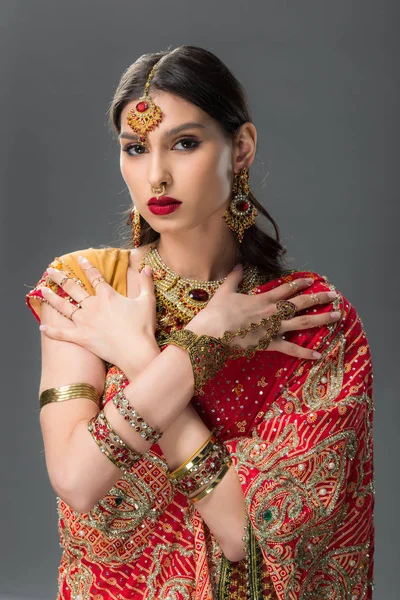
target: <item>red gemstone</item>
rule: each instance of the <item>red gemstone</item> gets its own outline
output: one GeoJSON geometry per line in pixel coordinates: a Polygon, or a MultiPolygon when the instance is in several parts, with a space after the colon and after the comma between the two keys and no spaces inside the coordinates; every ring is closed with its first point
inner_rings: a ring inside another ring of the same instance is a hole
{"type": "Polygon", "coordinates": [[[249,206],[248,202],[244,201],[240,201],[237,205],[237,210],[241,211],[239,212],[244,212],[248,210],[249,206]]]}
{"type": "Polygon", "coordinates": [[[203,302],[207,301],[209,299],[209,295],[207,291],[203,289],[192,289],[188,294],[190,298],[196,301],[203,302]]]}
{"type": "Polygon", "coordinates": [[[149,108],[149,104],[147,102],[141,101],[143,102],[139,102],[136,106],[136,110],[139,112],[144,112],[149,108]]]}

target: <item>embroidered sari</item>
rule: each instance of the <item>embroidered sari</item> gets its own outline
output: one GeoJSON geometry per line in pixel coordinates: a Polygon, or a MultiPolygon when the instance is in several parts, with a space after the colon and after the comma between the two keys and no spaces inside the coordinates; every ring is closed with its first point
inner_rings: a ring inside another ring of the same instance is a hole
{"type": "MultiPolygon", "coordinates": [[[[374,505],[372,369],[370,352],[363,325],[353,306],[338,291],[338,298],[333,302],[334,310],[342,310],[343,317],[339,322],[286,334],[286,340],[320,351],[323,357],[316,361],[299,359],[277,352],[259,352],[252,358],[231,359],[191,402],[203,420],[227,446],[243,489],[250,526],[250,567],[249,582],[252,598],[272,600],[359,600],[372,598],[374,535],[373,512],[374,505]]],[[[87,514],[78,513],[57,496],[58,528],[62,553],[58,576],[58,600],[125,600],[129,599],[208,600],[243,598],[244,562],[231,563],[223,556],[220,546],[196,509],[168,478],[168,466],[159,447],[156,443],[109,491],[87,514]]],[[[91,293],[95,293],[77,260],[79,254],[85,255],[119,293],[126,295],[126,278],[130,251],[115,248],[89,249],[56,257],[51,266],[64,270],[91,293]]],[[[326,277],[313,272],[291,271],[258,287],[252,293],[263,292],[300,277],[313,277],[314,283],[305,293],[336,290],[326,277]]],[[[46,272],[26,297],[27,304],[39,322],[43,286],[49,286],[62,297],[68,295],[49,278],[46,272]]],[[[107,371],[101,406],[110,401],[126,376],[117,366],[106,363],[107,371]]],[[[332,310],[332,303],[302,311],[316,314],[332,310]]]]}

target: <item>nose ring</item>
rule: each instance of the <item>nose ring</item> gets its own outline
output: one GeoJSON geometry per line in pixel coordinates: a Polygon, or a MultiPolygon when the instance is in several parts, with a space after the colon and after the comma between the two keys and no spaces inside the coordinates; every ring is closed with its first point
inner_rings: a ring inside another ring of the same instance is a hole
{"type": "Polygon", "coordinates": [[[157,199],[162,195],[165,193],[165,183],[163,183],[160,185],[162,186],[157,188],[153,186],[151,186],[152,193],[153,193],[156,195],[157,199]]]}

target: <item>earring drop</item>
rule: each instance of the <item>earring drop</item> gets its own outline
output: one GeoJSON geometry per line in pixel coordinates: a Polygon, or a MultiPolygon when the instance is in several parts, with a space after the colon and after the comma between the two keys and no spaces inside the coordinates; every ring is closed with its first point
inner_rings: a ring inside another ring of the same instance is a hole
{"type": "Polygon", "coordinates": [[[228,227],[237,234],[239,243],[242,243],[244,231],[254,224],[258,212],[254,205],[250,202],[249,195],[250,190],[249,185],[249,175],[248,170],[245,166],[240,172],[234,174],[234,181],[232,191],[233,196],[230,204],[223,217],[226,222],[228,227]]]}
{"type": "Polygon", "coordinates": [[[137,208],[134,205],[126,224],[132,226],[133,245],[135,249],[140,246],[141,236],[141,227],[140,214],[137,208]]]}

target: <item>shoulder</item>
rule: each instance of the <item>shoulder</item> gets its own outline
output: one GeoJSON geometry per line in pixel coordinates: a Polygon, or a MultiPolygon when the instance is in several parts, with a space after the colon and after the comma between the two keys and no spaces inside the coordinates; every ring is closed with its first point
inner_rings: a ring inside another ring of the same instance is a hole
{"type": "Polygon", "coordinates": [[[41,291],[42,287],[49,287],[56,293],[60,295],[65,295],[62,289],[57,286],[48,275],[47,268],[50,267],[63,271],[70,277],[79,282],[89,293],[93,294],[94,292],[89,281],[86,276],[85,272],[81,267],[78,261],[78,256],[83,256],[89,260],[102,274],[109,283],[122,294],[126,288],[126,274],[129,263],[130,250],[112,247],[108,247],[96,248],[91,247],[77,250],[60,255],[55,256],[47,265],[39,280],[26,295],[26,304],[31,310],[36,319],[40,321],[40,305],[44,298],[41,291]]]}
{"type": "MultiPolygon", "coordinates": [[[[257,288],[256,292],[266,292],[282,285],[282,284],[302,278],[313,278],[313,284],[297,294],[302,295],[331,291],[336,292],[337,298],[328,303],[319,304],[315,304],[311,307],[297,312],[297,316],[304,315],[312,315],[321,314],[325,312],[340,311],[342,316],[339,322],[329,324],[325,327],[321,328],[320,333],[323,329],[326,334],[330,334],[339,333],[339,330],[352,338],[362,331],[363,336],[366,340],[366,336],[363,324],[355,307],[351,302],[336,286],[326,275],[310,270],[299,270],[294,269],[283,271],[280,277],[269,281],[257,288]]],[[[291,337],[295,337],[294,333],[291,337]]]]}
{"type": "MultiPolygon", "coordinates": [[[[314,271],[296,271],[287,276],[293,279],[308,277],[313,278],[314,282],[310,287],[302,291],[301,294],[312,294],[327,291],[334,291],[338,297],[329,303],[312,305],[312,307],[297,313],[298,315],[305,314],[313,315],[327,312],[338,311],[342,312],[340,320],[319,328],[314,328],[308,331],[313,333],[310,338],[315,342],[318,340],[319,351],[327,348],[333,341],[334,345],[340,342],[346,347],[346,351],[351,348],[355,351],[357,356],[368,355],[366,358],[370,359],[370,350],[366,332],[362,321],[356,308],[351,302],[326,275],[320,274],[314,271]]],[[[295,334],[299,341],[302,338],[295,334]]]]}

